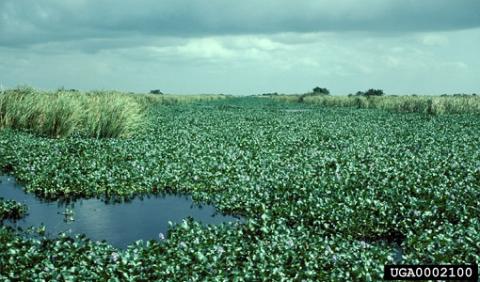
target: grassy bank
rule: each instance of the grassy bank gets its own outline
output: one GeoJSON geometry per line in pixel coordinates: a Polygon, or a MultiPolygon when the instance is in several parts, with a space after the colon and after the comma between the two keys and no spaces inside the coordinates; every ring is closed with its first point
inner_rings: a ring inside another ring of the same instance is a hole
{"type": "Polygon", "coordinates": [[[139,97],[144,103],[149,104],[155,103],[167,105],[178,104],[192,103],[199,102],[219,100],[223,100],[228,98],[228,96],[224,95],[211,94],[191,95],[163,95],[147,94],[142,95],[138,95],[139,97]]]}
{"type": "MultiPolygon", "coordinates": [[[[474,96],[448,96],[444,97],[440,96],[382,96],[378,97],[346,96],[308,96],[303,98],[303,103],[328,107],[347,107],[371,109],[381,109],[396,112],[407,112],[424,113],[436,115],[447,114],[474,113],[480,113],[480,97],[474,96]]],[[[286,95],[284,96],[273,96],[273,99],[285,102],[300,102],[302,96],[296,95],[286,95]]]]}
{"type": "Polygon", "coordinates": [[[141,127],[144,117],[142,105],[136,101],[134,97],[116,92],[96,92],[82,93],[65,91],[49,92],[42,92],[27,88],[7,91],[0,95],[0,128],[8,128],[30,132],[38,135],[52,137],[65,137],[73,135],[79,135],[87,137],[104,138],[127,137],[131,136],[141,127]]]}
{"type": "Polygon", "coordinates": [[[84,93],[73,91],[42,92],[29,88],[20,88],[0,93],[0,128],[8,128],[30,132],[37,135],[57,138],[75,135],[98,138],[111,138],[128,137],[138,134],[145,122],[147,108],[155,104],[163,104],[167,105],[181,103],[226,99],[225,95],[161,95],[139,94],[128,94],[111,91],[96,91],[84,93]]]}

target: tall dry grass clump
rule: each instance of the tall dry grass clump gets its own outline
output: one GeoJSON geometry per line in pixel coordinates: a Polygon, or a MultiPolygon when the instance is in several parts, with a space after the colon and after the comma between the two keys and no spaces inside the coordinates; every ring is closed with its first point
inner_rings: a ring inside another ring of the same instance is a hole
{"type": "Polygon", "coordinates": [[[345,96],[312,96],[303,98],[303,102],[327,107],[350,107],[372,109],[380,109],[398,112],[410,112],[431,114],[435,115],[448,114],[475,113],[476,114],[480,113],[480,97],[476,96],[468,96],[448,96],[444,97],[440,96],[385,96],[373,97],[353,96],[349,97],[345,96]]]}
{"type": "Polygon", "coordinates": [[[31,132],[38,135],[58,138],[76,135],[98,138],[106,138],[129,137],[133,135],[142,127],[144,120],[144,107],[132,96],[116,92],[94,92],[84,93],[64,91],[50,92],[39,92],[27,87],[13,90],[8,90],[0,95],[0,128],[9,128],[31,132]]]}
{"type": "Polygon", "coordinates": [[[82,120],[82,127],[88,135],[98,138],[130,137],[134,134],[142,127],[145,117],[145,107],[138,102],[136,97],[116,92],[91,92],[84,95],[81,100],[84,111],[84,117],[82,120]]]}
{"type": "Polygon", "coordinates": [[[299,102],[300,96],[298,95],[278,95],[273,96],[258,96],[258,98],[271,99],[273,99],[277,101],[286,102],[299,102]]]}
{"type": "Polygon", "coordinates": [[[187,95],[164,95],[146,94],[138,95],[138,99],[140,99],[141,103],[145,105],[157,104],[170,105],[184,103],[191,103],[205,101],[210,101],[227,99],[228,96],[216,94],[187,95]]]}

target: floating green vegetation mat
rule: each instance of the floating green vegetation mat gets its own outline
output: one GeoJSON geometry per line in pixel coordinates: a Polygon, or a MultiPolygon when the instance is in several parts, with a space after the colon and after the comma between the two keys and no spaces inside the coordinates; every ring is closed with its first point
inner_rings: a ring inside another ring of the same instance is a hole
{"type": "Polygon", "coordinates": [[[25,216],[27,212],[28,208],[24,205],[15,201],[11,200],[4,200],[4,199],[0,197],[0,222],[1,222],[6,219],[11,219],[16,220],[21,218],[25,216]]]}
{"type": "Polygon", "coordinates": [[[254,280],[309,280],[313,281],[380,280],[385,263],[468,263],[480,261],[480,118],[471,114],[434,116],[419,114],[401,114],[372,109],[318,108],[311,106],[305,112],[302,104],[285,104],[266,99],[245,98],[180,105],[157,105],[148,110],[149,121],[144,134],[128,139],[89,139],[75,137],[55,140],[7,130],[0,131],[0,165],[26,184],[26,190],[47,198],[132,196],[140,193],[183,192],[192,194],[194,199],[214,203],[221,211],[246,216],[246,223],[204,227],[190,220],[172,227],[163,241],[132,245],[127,251],[115,250],[107,245],[80,238],[29,239],[3,227],[0,233],[0,277],[58,279],[75,275],[80,280],[95,280],[113,276],[125,280],[254,280]]]}

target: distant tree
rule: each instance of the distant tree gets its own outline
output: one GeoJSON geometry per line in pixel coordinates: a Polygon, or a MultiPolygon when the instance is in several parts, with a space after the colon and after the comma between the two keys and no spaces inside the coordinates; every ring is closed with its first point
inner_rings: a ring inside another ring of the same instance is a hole
{"type": "Polygon", "coordinates": [[[355,95],[358,96],[364,96],[364,92],[362,91],[357,91],[355,95]]]}
{"type": "Polygon", "coordinates": [[[349,92],[348,97],[351,97],[355,95],[351,93],[350,93],[349,92]]]}
{"type": "Polygon", "coordinates": [[[271,93],[264,93],[260,95],[264,96],[279,96],[278,92],[275,92],[271,93]]]}
{"type": "Polygon", "coordinates": [[[60,86],[57,90],[57,92],[81,92],[78,90],[73,88],[69,89],[68,89],[63,86],[61,88],[60,86]]]}
{"type": "Polygon", "coordinates": [[[158,89],[154,89],[156,90],[150,90],[150,94],[161,94],[159,95],[164,94],[158,89]]]}
{"type": "Polygon", "coordinates": [[[383,96],[384,94],[383,90],[379,89],[370,89],[366,91],[363,95],[364,96],[383,96]]]}
{"type": "Polygon", "coordinates": [[[330,93],[328,89],[327,88],[323,88],[316,86],[318,87],[313,88],[313,94],[318,95],[329,95],[330,93]]]}
{"type": "Polygon", "coordinates": [[[320,96],[329,95],[330,93],[328,89],[326,88],[321,88],[317,86],[318,87],[313,88],[311,92],[306,93],[299,96],[299,102],[304,102],[304,99],[307,97],[316,96],[320,96]]]}

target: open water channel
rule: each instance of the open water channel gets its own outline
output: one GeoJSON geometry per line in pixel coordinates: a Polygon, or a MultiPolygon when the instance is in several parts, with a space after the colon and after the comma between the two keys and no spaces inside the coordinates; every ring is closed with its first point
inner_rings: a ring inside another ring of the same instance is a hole
{"type": "Polygon", "coordinates": [[[29,213],[26,217],[15,222],[6,220],[3,224],[23,228],[45,226],[48,233],[52,235],[56,235],[61,232],[68,232],[72,234],[84,234],[90,239],[99,241],[104,240],[116,247],[123,248],[138,240],[160,240],[162,235],[166,235],[169,221],[180,224],[184,218],[190,217],[204,224],[220,224],[225,222],[242,221],[236,217],[223,215],[217,212],[214,206],[208,205],[195,205],[190,197],[173,195],[143,197],[134,199],[128,202],[111,204],[99,199],[82,199],[69,203],[46,201],[40,199],[34,195],[25,192],[12,176],[0,176],[0,196],[6,200],[13,200],[27,205],[29,213]]]}

